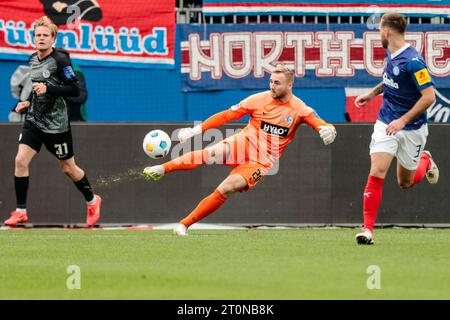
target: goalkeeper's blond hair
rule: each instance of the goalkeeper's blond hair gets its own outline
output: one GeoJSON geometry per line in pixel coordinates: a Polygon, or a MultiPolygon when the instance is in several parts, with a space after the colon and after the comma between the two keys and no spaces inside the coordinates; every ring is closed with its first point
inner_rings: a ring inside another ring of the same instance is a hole
{"type": "Polygon", "coordinates": [[[273,69],[271,73],[280,73],[284,74],[289,83],[293,83],[294,81],[294,72],[288,67],[282,64],[277,64],[275,68],[273,69]]]}
{"type": "Polygon", "coordinates": [[[58,30],[57,26],[46,16],[43,16],[35,21],[34,30],[35,31],[37,27],[42,26],[48,27],[51,32],[52,37],[56,37],[58,30]]]}

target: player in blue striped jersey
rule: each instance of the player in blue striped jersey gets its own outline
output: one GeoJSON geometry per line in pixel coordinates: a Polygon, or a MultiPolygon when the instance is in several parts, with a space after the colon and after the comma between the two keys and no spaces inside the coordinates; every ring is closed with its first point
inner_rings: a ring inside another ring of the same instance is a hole
{"type": "Polygon", "coordinates": [[[382,44],[386,51],[386,63],[383,75],[383,81],[368,93],[358,96],[355,103],[358,108],[364,105],[375,96],[383,93],[383,103],[376,122],[370,145],[371,167],[363,198],[364,214],[364,227],[361,233],[356,235],[356,241],[360,244],[373,244],[373,230],[378,209],[381,202],[384,179],[394,157],[397,157],[397,182],[403,188],[409,188],[420,182],[426,176],[431,184],[438,183],[439,171],[429,151],[424,150],[428,133],[426,111],[435,100],[434,83],[427,69],[425,62],[418,51],[405,41],[405,33],[407,25],[407,20],[403,15],[395,13],[390,13],[383,15],[380,24],[380,29],[382,44]]]}

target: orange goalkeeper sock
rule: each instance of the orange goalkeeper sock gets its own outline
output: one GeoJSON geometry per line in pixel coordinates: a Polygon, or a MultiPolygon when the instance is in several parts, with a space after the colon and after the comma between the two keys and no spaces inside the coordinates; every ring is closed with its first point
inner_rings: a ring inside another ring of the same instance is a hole
{"type": "Polygon", "coordinates": [[[214,192],[202,200],[192,212],[186,217],[179,222],[187,227],[188,227],[206,217],[216,210],[222,206],[225,201],[226,201],[227,197],[222,194],[221,192],[216,189],[214,192]]]}
{"type": "Polygon", "coordinates": [[[182,170],[190,170],[194,169],[199,166],[205,164],[208,154],[206,150],[197,150],[192,152],[187,153],[171,161],[164,163],[163,165],[165,173],[168,173],[173,171],[182,170]]]}

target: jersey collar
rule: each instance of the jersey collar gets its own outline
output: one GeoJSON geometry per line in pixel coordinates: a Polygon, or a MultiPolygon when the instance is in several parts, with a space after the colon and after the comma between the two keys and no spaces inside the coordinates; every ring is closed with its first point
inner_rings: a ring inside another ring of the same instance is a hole
{"type": "Polygon", "coordinates": [[[394,59],[407,49],[410,45],[411,44],[407,43],[406,44],[395,52],[390,54],[390,58],[391,60],[394,59]]]}
{"type": "Polygon", "coordinates": [[[49,57],[54,53],[54,49],[52,46],[52,51],[46,56],[44,58],[40,59],[38,54],[36,55],[39,62],[41,62],[45,60],[49,57]]]}

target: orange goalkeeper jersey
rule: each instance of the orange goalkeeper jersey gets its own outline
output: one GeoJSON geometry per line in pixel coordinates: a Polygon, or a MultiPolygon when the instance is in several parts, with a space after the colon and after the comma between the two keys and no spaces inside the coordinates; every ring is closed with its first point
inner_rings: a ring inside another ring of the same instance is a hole
{"type": "Polygon", "coordinates": [[[318,117],[312,108],[308,106],[301,100],[294,95],[290,101],[283,103],[272,98],[269,90],[264,92],[252,95],[225,111],[219,113],[211,117],[202,123],[202,131],[217,127],[225,123],[242,118],[248,114],[250,118],[248,125],[244,128],[242,132],[235,135],[234,139],[240,140],[245,139],[250,146],[257,150],[257,157],[251,156],[251,161],[266,162],[272,163],[281,156],[285,148],[293,139],[298,128],[301,123],[306,123],[318,131],[318,126],[325,125],[330,125],[318,117]]]}

